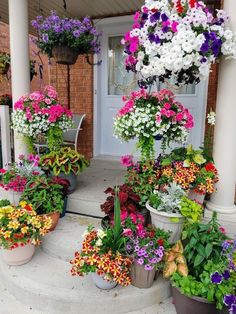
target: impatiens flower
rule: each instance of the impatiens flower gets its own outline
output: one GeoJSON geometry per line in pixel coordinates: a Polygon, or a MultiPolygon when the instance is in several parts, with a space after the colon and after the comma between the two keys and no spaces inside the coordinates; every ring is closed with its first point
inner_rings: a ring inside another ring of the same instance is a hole
{"type": "Polygon", "coordinates": [[[121,157],[121,164],[126,167],[129,167],[133,165],[133,155],[125,155],[121,157]]]}
{"type": "Polygon", "coordinates": [[[221,284],[222,280],[223,280],[223,276],[220,274],[218,273],[220,272],[215,272],[215,273],[211,275],[211,279],[212,283],[217,284],[221,284]]]}
{"type": "Polygon", "coordinates": [[[128,228],[123,230],[123,235],[129,237],[131,237],[133,234],[132,230],[128,228]]]}

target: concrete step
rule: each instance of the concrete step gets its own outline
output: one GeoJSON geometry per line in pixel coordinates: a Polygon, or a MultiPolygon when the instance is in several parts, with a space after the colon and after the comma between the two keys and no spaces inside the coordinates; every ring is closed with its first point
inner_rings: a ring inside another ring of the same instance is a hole
{"type": "Polygon", "coordinates": [[[125,168],[121,165],[120,161],[120,157],[107,155],[98,155],[100,156],[96,156],[90,160],[90,166],[94,168],[108,169],[113,170],[124,170],[125,168]]]}
{"type": "Polygon", "coordinates": [[[109,291],[98,290],[92,282],[91,276],[80,278],[70,276],[70,263],[49,256],[39,248],[32,260],[27,264],[16,267],[9,267],[0,259],[0,279],[11,295],[12,295],[19,301],[23,303],[29,308],[51,314],[60,314],[64,313],[77,314],[81,313],[86,314],[96,313],[97,314],[105,314],[109,308],[115,314],[125,313],[138,311],[160,303],[170,296],[169,282],[160,277],[156,281],[150,289],[139,289],[132,286],[125,288],[119,286],[109,291]]]}
{"type": "Polygon", "coordinates": [[[43,251],[52,257],[60,259],[64,261],[70,261],[74,257],[74,253],[81,247],[82,241],[82,235],[87,228],[88,225],[91,224],[96,228],[101,228],[101,219],[99,219],[88,217],[71,214],[67,213],[65,217],[59,220],[59,222],[55,230],[44,237],[42,248],[43,251]]]}
{"type": "Polygon", "coordinates": [[[124,176],[125,172],[124,170],[96,168],[94,167],[89,167],[82,173],[78,177],[78,185],[77,190],[73,193],[69,195],[68,199],[67,210],[71,212],[89,215],[101,217],[105,215],[100,211],[100,206],[105,200],[107,196],[103,193],[108,187],[124,183],[124,176]]]}

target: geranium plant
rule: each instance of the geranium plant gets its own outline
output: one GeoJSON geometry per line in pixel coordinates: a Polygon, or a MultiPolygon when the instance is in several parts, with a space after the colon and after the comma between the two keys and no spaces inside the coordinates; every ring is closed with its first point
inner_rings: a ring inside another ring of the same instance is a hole
{"type": "Polygon", "coordinates": [[[37,141],[39,136],[45,135],[49,149],[52,150],[58,150],[62,142],[62,137],[63,131],[65,131],[73,125],[72,118],[72,113],[58,102],[57,94],[55,90],[52,86],[46,86],[43,92],[38,91],[21,97],[14,105],[14,111],[12,115],[13,128],[17,133],[21,134],[27,138],[31,149],[34,141],[37,141]]]}
{"type": "Polygon", "coordinates": [[[69,147],[64,147],[57,151],[53,151],[48,154],[41,156],[40,163],[41,167],[47,172],[51,172],[56,176],[60,174],[61,173],[68,174],[72,173],[76,175],[80,173],[87,167],[89,163],[88,162],[84,157],[84,156],[69,147]]]}
{"type": "Polygon", "coordinates": [[[30,179],[27,184],[21,197],[21,200],[24,200],[31,204],[37,213],[38,214],[46,214],[56,212],[62,213],[64,202],[64,198],[63,191],[64,185],[57,182],[52,177],[48,178],[44,176],[35,176],[30,179]]]}
{"type": "Polygon", "coordinates": [[[140,85],[145,86],[151,83],[157,78],[163,82],[169,79],[171,83],[178,86],[188,84],[197,83],[208,76],[211,64],[223,56],[227,58],[236,58],[236,41],[234,33],[228,28],[227,24],[229,17],[225,11],[217,9],[216,16],[213,15],[202,1],[192,0],[162,0],[158,1],[152,0],[146,0],[140,11],[136,12],[132,29],[126,33],[123,42],[127,56],[126,61],[126,68],[139,74],[140,76],[140,85]]]}
{"type": "Polygon", "coordinates": [[[90,18],[86,17],[81,21],[77,19],[67,18],[61,18],[57,15],[55,11],[51,11],[51,13],[48,17],[44,18],[41,16],[37,16],[36,19],[31,22],[32,26],[36,29],[38,33],[38,37],[35,42],[41,51],[51,57],[53,47],[58,46],[67,46],[76,50],[81,54],[99,53],[100,49],[99,34],[95,28],[90,18]]]}
{"type": "Polygon", "coordinates": [[[6,190],[12,190],[16,192],[23,192],[28,181],[35,176],[43,175],[44,173],[40,167],[38,165],[40,157],[37,155],[29,154],[28,156],[24,156],[23,154],[18,156],[19,160],[19,161],[12,163],[7,164],[11,168],[9,169],[0,169],[0,175],[1,181],[0,186],[4,188],[6,190]]]}
{"type": "Polygon", "coordinates": [[[191,189],[200,194],[211,193],[215,192],[215,183],[218,182],[218,173],[216,168],[213,162],[207,159],[202,150],[193,150],[191,146],[186,148],[176,149],[171,152],[171,153],[160,158],[160,163],[161,165],[160,170],[161,180],[165,180],[167,182],[175,182],[180,185],[186,190],[191,189]]]}
{"type": "Polygon", "coordinates": [[[12,96],[9,94],[4,94],[0,96],[0,106],[9,106],[9,108],[12,108],[12,96]]]}
{"type": "Polygon", "coordinates": [[[31,205],[28,204],[24,201],[22,201],[17,208],[10,205],[6,206],[0,208],[0,246],[6,249],[12,249],[31,243],[34,245],[39,245],[41,242],[41,238],[48,233],[51,226],[51,218],[46,216],[38,216],[31,205]]]}
{"type": "Polygon", "coordinates": [[[164,151],[172,142],[186,143],[189,131],[194,126],[193,118],[189,111],[175,99],[175,95],[169,90],[163,90],[149,94],[143,88],[140,91],[134,92],[128,97],[123,97],[125,104],[119,111],[115,119],[114,126],[114,133],[120,140],[127,141],[136,138],[138,139],[137,147],[141,149],[141,156],[142,160],[154,159],[154,138],[158,136],[162,142],[161,146],[164,151]]]}

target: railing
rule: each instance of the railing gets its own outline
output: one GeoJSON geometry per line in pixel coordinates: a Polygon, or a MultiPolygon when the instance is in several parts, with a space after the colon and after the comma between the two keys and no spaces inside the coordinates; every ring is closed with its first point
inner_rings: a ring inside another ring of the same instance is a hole
{"type": "Polygon", "coordinates": [[[10,115],[9,108],[10,107],[2,105],[4,106],[0,106],[0,127],[1,135],[0,139],[1,143],[1,160],[2,164],[1,167],[7,167],[7,163],[10,162],[11,162],[11,139],[10,120],[10,115]]]}

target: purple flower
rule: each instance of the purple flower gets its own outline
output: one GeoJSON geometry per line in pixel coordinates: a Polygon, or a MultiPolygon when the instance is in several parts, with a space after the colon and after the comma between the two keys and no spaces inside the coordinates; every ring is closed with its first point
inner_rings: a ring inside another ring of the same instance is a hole
{"type": "Polygon", "coordinates": [[[147,20],[148,18],[148,14],[147,13],[143,13],[141,18],[143,19],[141,20],[147,20]]]}
{"type": "Polygon", "coordinates": [[[235,303],[236,301],[236,296],[232,295],[226,295],[225,294],[224,299],[223,301],[226,306],[231,307],[231,305],[235,303]]]}
{"type": "Polygon", "coordinates": [[[225,280],[228,280],[230,277],[230,272],[227,270],[225,270],[222,275],[225,280]]]}
{"type": "Polygon", "coordinates": [[[48,34],[42,34],[42,38],[43,42],[47,43],[49,39],[48,34]]]}
{"type": "Polygon", "coordinates": [[[211,279],[212,283],[217,284],[221,284],[222,280],[223,280],[223,276],[217,272],[215,272],[215,273],[211,275],[211,279]]]}
{"type": "Polygon", "coordinates": [[[151,246],[153,246],[153,241],[150,241],[149,244],[151,246]]]}
{"type": "Polygon", "coordinates": [[[209,42],[205,41],[200,48],[201,52],[207,52],[209,49],[210,48],[208,43],[209,42]]]}
{"type": "Polygon", "coordinates": [[[162,15],[161,13],[161,18],[163,22],[167,21],[169,19],[167,15],[164,13],[162,15]]]}
{"type": "Polygon", "coordinates": [[[206,57],[202,57],[200,60],[201,63],[203,63],[207,62],[207,58],[206,57]]]}
{"type": "Polygon", "coordinates": [[[56,25],[55,27],[54,25],[54,30],[57,34],[58,33],[62,32],[62,29],[60,25],[56,25]]]}
{"type": "Polygon", "coordinates": [[[131,251],[132,247],[130,244],[127,244],[126,247],[127,250],[130,251],[131,251]]]}
{"type": "Polygon", "coordinates": [[[229,310],[229,313],[232,314],[236,314],[236,304],[232,304],[229,310]]]}
{"type": "Polygon", "coordinates": [[[155,12],[154,14],[150,16],[150,22],[153,23],[157,21],[158,19],[159,21],[160,16],[160,12],[155,12]]]}
{"type": "Polygon", "coordinates": [[[134,249],[136,253],[137,252],[138,252],[140,248],[139,245],[135,245],[134,249]]]}
{"type": "Polygon", "coordinates": [[[139,265],[143,265],[144,261],[143,258],[139,258],[137,262],[138,262],[139,265]]]}
{"type": "Polygon", "coordinates": [[[147,253],[146,252],[143,256],[146,258],[148,258],[149,254],[147,253]]]}
{"type": "Polygon", "coordinates": [[[154,266],[147,264],[144,266],[145,270],[149,270],[147,271],[153,270],[154,266]]]}
{"type": "Polygon", "coordinates": [[[80,30],[77,30],[73,31],[73,33],[74,37],[78,38],[81,34],[81,31],[80,30]]]}

